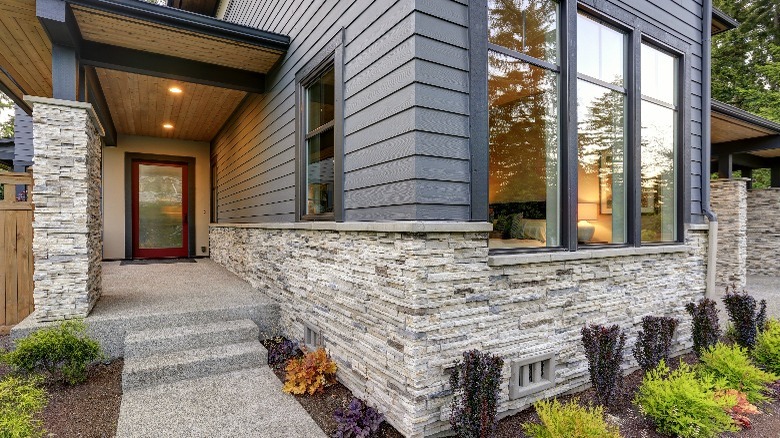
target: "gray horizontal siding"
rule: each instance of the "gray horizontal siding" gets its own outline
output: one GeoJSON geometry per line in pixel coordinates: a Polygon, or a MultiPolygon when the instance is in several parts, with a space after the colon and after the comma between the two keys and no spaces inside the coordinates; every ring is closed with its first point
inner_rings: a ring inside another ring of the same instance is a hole
{"type": "Polygon", "coordinates": [[[32,117],[19,107],[17,105],[15,108],[14,133],[15,142],[14,163],[15,166],[26,166],[32,164],[33,156],[33,134],[32,117]]]}
{"type": "Polygon", "coordinates": [[[227,20],[289,35],[291,46],[285,58],[267,76],[267,94],[248,97],[212,143],[212,160],[217,169],[217,192],[219,220],[223,222],[286,221],[295,219],[295,73],[317,54],[339,29],[344,28],[344,188],[345,220],[465,219],[469,213],[468,94],[467,18],[465,5],[454,1],[452,10],[443,10],[440,3],[413,0],[373,1],[233,0],[226,12],[227,20]]]}
{"type": "MultiPolygon", "coordinates": [[[[438,219],[464,220],[470,217],[469,170],[469,105],[468,0],[314,0],[233,0],[225,15],[227,20],[289,35],[292,40],[287,56],[267,77],[268,94],[249,97],[214,141],[212,151],[218,177],[218,207],[221,221],[293,220],[295,201],[295,109],[294,76],[343,26],[344,30],[344,198],[345,220],[438,219]]],[[[684,49],[690,69],[683,103],[690,108],[690,144],[690,177],[689,181],[692,221],[701,215],[700,177],[702,170],[702,93],[701,0],[652,0],[637,2],[626,0],[587,0],[583,2],[634,27],[650,37],[684,49]]]]}

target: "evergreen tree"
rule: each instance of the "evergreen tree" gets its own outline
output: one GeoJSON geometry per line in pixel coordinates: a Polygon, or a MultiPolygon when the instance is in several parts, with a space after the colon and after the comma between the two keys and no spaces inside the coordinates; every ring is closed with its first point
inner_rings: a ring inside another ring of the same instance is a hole
{"type": "Polygon", "coordinates": [[[775,0],[714,0],[715,5],[741,23],[738,28],[713,37],[712,68],[712,92],[713,98],[780,123],[780,4],[775,0]]]}
{"type": "Polygon", "coordinates": [[[12,101],[8,97],[1,93],[0,94],[0,138],[9,138],[14,136],[14,121],[13,110],[14,106],[12,101]],[[4,120],[4,117],[6,112],[10,112],[11,116],[4,120]]]}

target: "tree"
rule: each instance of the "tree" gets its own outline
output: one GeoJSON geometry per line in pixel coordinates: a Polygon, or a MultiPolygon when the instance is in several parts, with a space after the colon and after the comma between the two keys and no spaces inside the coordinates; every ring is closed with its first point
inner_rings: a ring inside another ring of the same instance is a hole
{"type": "Polygon", "coordinates": [[[775,0],[714,0],[715,5],[741,23],[738,28],[713,37],[712,66],[712,97],[780,123],[780,4],[775,0]]]}
{"type": "Polygon", "coordinates": [[[14,136],[14,119],[13,110],[14,106],[12,100],[0,92],[0,138],[9,138],[14,136]],[[10,113],[10,117],[6,118],[6,113],[10,113]]]}

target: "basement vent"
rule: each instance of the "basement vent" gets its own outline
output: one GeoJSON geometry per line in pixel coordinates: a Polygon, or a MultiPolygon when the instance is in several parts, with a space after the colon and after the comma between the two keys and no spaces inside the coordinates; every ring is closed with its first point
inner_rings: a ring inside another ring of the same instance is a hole
{"type": "Polygon", "coordinates": [[[511,362],[510,399],[515,399],[540,392],[555,386],[555,369],[554,352],[531,358],[511,362]]]}
{"type": "Polygon", "coordinates": [[[304,325],[304,342],[305,346],[311,350],[314,350],[319,347],[323,345],[322,338],[321,334],[319,330],[309,325],[304,325]]]}

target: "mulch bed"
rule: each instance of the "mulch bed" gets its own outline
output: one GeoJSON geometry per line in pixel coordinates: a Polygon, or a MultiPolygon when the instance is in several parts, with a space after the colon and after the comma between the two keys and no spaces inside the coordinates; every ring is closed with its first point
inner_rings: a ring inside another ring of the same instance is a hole
{"type": "MultiPolygon", "coordinates": [[[[107,364],[98,364],[89,367],[86,383],[70,386],[59,383],[46,383],[48,402],[43,414],[44,427],[49,437],[109,438],[115,436],[122,393],[121,380],[123,361],[119,359],[107,364]]],[[[1,336],[0,345],[5,348],[10,346],[9,336],[1,336]]],[[[3,365],[0,369],[0,378],[11,371],[3,365]]]]}
{"type": "MultiPolygon", "coordinates": [[[[299,403],[314,420],[317,425],[329,436],[332,436],[337,429],[337,425],[333,417],[333,415],[337,408],[346,407],[353,398],[352,392],[339,382],[329,387],[322,393],[309,396],[294,396],[299,403]]],[[[376,436],[380,438],[403,438],[403,436],[387,422],[383,422],[376,436]]],[[[280,381],[279,390],[281,390],[285,377],[284,366],[270,366],[280,381]]],[[[269,347],[270,343],[268,340],[262,342],[264,346],[269,347]]]]}
{"type": "MultiPolygon", "coordinates": [[[[632,402],[634,396],[642,382],[643,372],[640,370],[624,377],[623,382],[624,395],[620,405],[605,410],[607,421],[619,426],[621,435],[627,438],[666,438],[666,436],[656,432],[653,423],[645,417],[632,402]]],[[[780,438],[780,401],[776,400],[772,402],[758,406],[762,414],[750,417],[753,425],[752,429],[722,435],[726,437],[753,438],[780,438]]],[[[527,436],[522,433],[522,424],[530,422],[539,422],[538,418],[533,407],[529,407],[519,413],[501,420],[497,428],[496,438],[522,438],[527,436]]],[[[577,398],[583,405],[596,404],[594,389],[588,389],[578,394],[557,397],[562,403],[577,398]]],[[[681,357],[683,361],[692,365],[697,363],[697,357],[692,353],[681,357]]],[[[679,363],[679,358],[674,358],[669,364],[671,369],[675,369],[679,363]]],[[[780,398],[780,385],[775,387],[776,399],[780,398]]]]}
{"type": "MultiPolygon", "coordinates": [[[[640,370],[624,377],[622,403],[606,410],[607,421],[619,426],[622,437],[630,438],[667,438],[656,432],[653,423],[641,414],[640,410],[631,402],[642,381],[643,374],[640,370]]],[[[337,408],[347,406],[352,397],[352,393],[338,382],[323,393],[312,396],[294,396],[297,400],[326,434],[332,436],[337,427],[332,415],[337,408]]],[[[780,382],[774,385],[776,401],[758,406],[763,414],[751,416],[753,428],[723,435],[724,437],[747,438],[780,438],[780,382]]],[[[500,420],[497,427],[495,438],[525,438],[522,424],[539,421],[533,406],[518,413],[500,420]]],[[[558,397],[558,401],[565,402],[575,398],[583,404],[596,404],[595,393],[592,388],[576,394],[558,397]]],[[[385,421],[380,429],[379,438],[401,438],[401,434],[385,421]]],[[[691,353],[670,361],[670,368],[675,369],[680,359],[691,365],[698,363],[696,356],[691,353]]],[[[285,375],[283,367],[271,367],[280,381],[280,391],[285,375]]],[[[267,348],[269,343],[263,342],[267,348]]]]}

